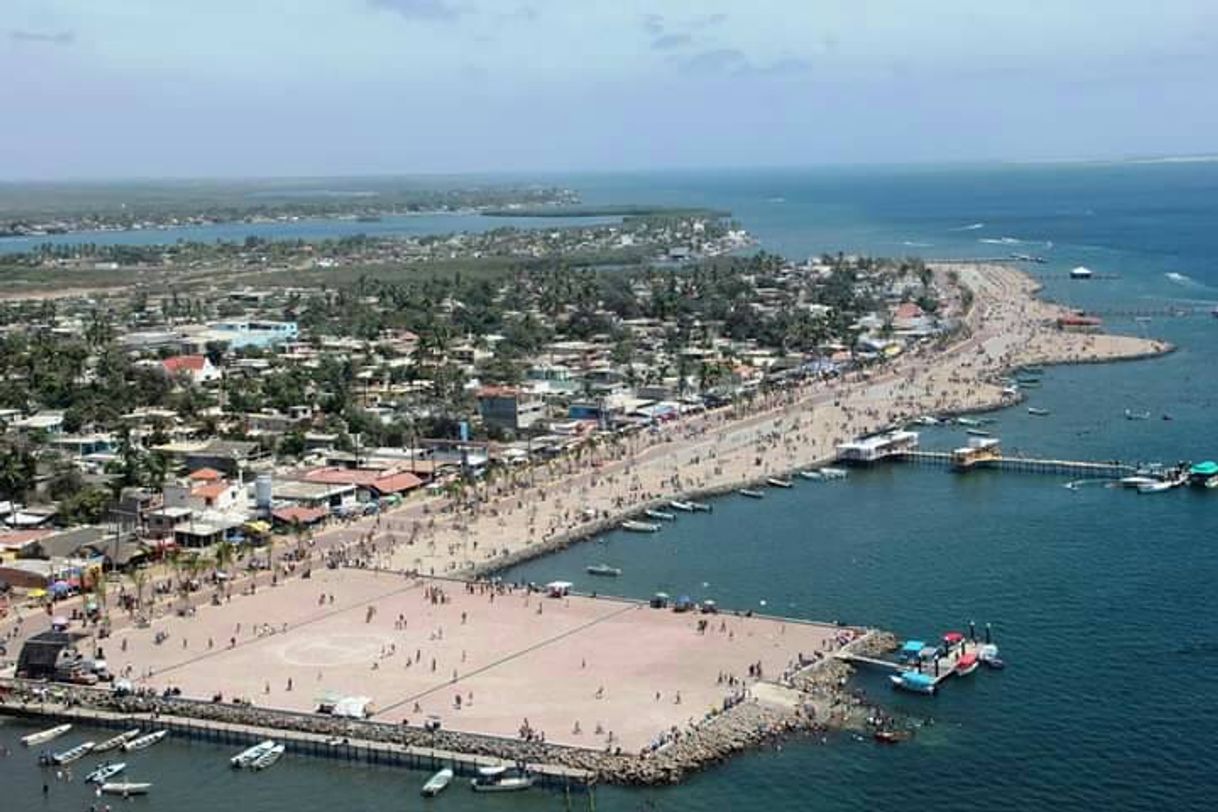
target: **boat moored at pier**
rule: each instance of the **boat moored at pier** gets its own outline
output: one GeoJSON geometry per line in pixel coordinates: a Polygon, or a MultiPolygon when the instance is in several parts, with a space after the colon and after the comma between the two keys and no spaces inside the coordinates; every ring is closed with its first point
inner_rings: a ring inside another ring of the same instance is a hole
{"type": "Polygon", "coordinates": [[[146,749],[158,743],[167,736],[168,730],[160,730],[139,737],[125,743],[122,747],[123,751],[128,752],[132,752],[146,749]]]}
{"type": "Polygon", "coordinates": [[[52,728],[28,735],[21,739],[22,744],[26,746],[31,746],[48,742],[60,736],[65,734],[72,729],[72,724],[62,724],[52,728]]]}
{"type": "Polygon", "coordinates": [[[533,786],[534,779],[524,767],[514,767],[494,766],[479,768],[477,776],[471,780],[471,787],[476,792],[500,792],[525,790],[533,786]]]}
{"type": "Polygon", "coordinates": [[[95,753],[101,753],[110,751],[121,747],[127,742],[139,736],[140,730],[136,728],[119,734],[104,741],[96,746],[93,751],[95,753]]]}
{"type": "Polygon", "coordinates": [[[421,790],[421,795],[428,798],[437,796],[447,788],[453,779],[454,775],[454,771],[450,768],[443,768],[430,777],[421,790]]]}
{"type": "Polygon", "coordinates": [[[927,695],[936,694],[937,688],[935,681],[931,676],[915,671],[906,671],[898,675],[894,675],[889,678],[895,688],[909,692],[927,695]]]}
{"type": "Polygon", "coordinates": [[[653,523],[632,520],[628,520],[621,523],[621,528],[627,531],[641,533],[654,533],[660,531],[660,525],[653,523]]]}

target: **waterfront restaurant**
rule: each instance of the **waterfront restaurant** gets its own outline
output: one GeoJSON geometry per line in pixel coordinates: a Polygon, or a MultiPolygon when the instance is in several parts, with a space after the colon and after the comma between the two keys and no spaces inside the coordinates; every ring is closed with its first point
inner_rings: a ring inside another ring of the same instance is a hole
{"type": "Polygon", "coordinates": [[[843,463],[864,464],[871,464],[892,456],[917,449],[919,442],[919,433],[903,430],[897,430],[870,436],[837,445],[837,459],[843,463]]]}

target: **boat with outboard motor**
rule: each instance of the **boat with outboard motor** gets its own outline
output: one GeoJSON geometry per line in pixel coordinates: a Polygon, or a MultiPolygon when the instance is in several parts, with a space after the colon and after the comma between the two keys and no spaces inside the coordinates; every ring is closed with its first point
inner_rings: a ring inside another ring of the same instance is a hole
{"type": "Polygon", "coordinates": [[[50,741],[66,733],[72,729],[72,724],[63,724],[32,734],[22,737],[21,740],[22,744],[28,747],[50,741]]]}
{"type": "Polygon", "coordinates": [[[93,751],[96,754],[101,753],[120,748],[124,744],[140,735],[140,729],[137,728],[126,731],[108,739],[97,745],[93,751]]]}
{"type": "Polygon", "coordinates": [[[454,775],[454,771],[450,768],[443,768],[430,777],[422,788],[421,793],[423,797],[433,797],[437,796],[447,788],[453,779],[454,775]]]}
{"type": "Polygon", "coordinates": [[[616,577],[622,575],[622,569],[605,564],[594,564],[586,567],[586,572],[590,575],[606,577],[616,577]]]}
{"type": "Polygon", "coordinates": [[[764,498],[764,492],[754,489],[743,488],[738,490],[738,493],[743,496],[754,499],[760,499],[764,498]]]}
{"type": "Polygon", "coordinates": [[[125,743],[121,746],[124,752],[132,752],[146,749],[158,743],[167,736],[168,730],[160,730],[139,737],[125,743]]]}
{"type": "Polygon", "coordinates": [[[518,791],[530,788],[534,782],[533,776],[523,767],[492,766],[479,768],[477,776],[471,780],[471,787],[476,792],[493,792],[518,791]]]}
{"type": "Polygon", "coordinates": [[[274,765],[283,755],[286,749],[285,745],[281,743],[275,743],[271,748],[260,755],[251,762],[249,768],[255,771],[260,771],[268,768],[274,765]]]}
{"type": "Polygon", "coordinates": [[[235,768],[244,768],[249,766],[257,759],[275,747],[275,740],[266,739],[246,749],[234,756],[230,758],[230,765],[235,768]]]}
{"type": "Polygon", "coordinates": [[[112,762],[106,761],[99,764],[96,768],[86,775],[84,780],[88,783],[97,784],[104,784],[112,777],[122,772],[126,767],[126,763],[122,762],[112,762]]]}
{"type": "Polygon", "coordinates": [[[137,795],[146,795],[150,790],[153,784],[145,782],[118,782],[114,783],[106,783],[102,784],[99,791],[106,794],[111,794],[126,797],[137,795]]]}
{"type": "Polygon", "coordinates": [[[52,763],[59,765],[64,765],[72,763],[83,757],[95,748],[95,743],[91,741],[86,741],[67,750],[56,753],[51,756],[52,763]]]}
{"type": "Polygon", "coordinates": [[[624,530],[632,532],[645,533],[654,533],[660,531],[660,525],[654,523],[644,522],[633,520],[629,520],[621,523],[620,527],[624,530]]]}

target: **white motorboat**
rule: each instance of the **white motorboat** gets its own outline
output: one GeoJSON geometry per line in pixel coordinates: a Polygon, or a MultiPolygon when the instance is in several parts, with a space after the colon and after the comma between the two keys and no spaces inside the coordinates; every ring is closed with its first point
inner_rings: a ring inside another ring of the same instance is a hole
{"type": "Polygon", "coordinates": [[[445,790],[454,778],[454,771],[449,768],[444,768],[435,773],[423,786],[421,791],[422,797],[435,797],[445,790]]]}
{"type": "Polygon", "coordinates": [[[516,791],[528,789],[533,785],[534,779],[525,769],[497,766],[479,768],[477,777],[471,780],[471,787],[476,792],[493,792],[516,791]]]}
{"type": "Polygon", "coordinates": [[[660,525],[653,523],[630,520],[622,523],[621,528],[630,532],[649,533],[654,533],[660,531],[660,525]]]}
{"type": "Polygon", "coordinates": [[[693,512],[697,509],[693,503],[684,501],[675,500],[670,502],[669,501],[669,506],[674,509],[684,512],[693,512]]]}
{"type": "Polygon", "coordinates": [[[1137,488],[1139,494],[1151,494],[1164,492],[1169,490],[1173,487],[1173,483],[1162,481],[1156,481],[1152,482],[1139,484],[1137,488]]]}
{"type": "Polygon", "coordinates": [[[800,470],[797,475],[804,479],[814,481],[821,481],[825,478],[820,471],[812,470],[800,470]]]}
{"type": "Polygon", "coordinates": [[[1154,477],[1134,475],[1121,478],[1117,484],[1121,487],[1133,489],[1139,488],[1143,485],[1149,485],[1162,481],[1154,477]]]}
{"type": "Polygon", "coordinates": [[[72,729],[72,724],[63,724],[58,726],[32,734],[26,736],[21,739],[23,745],[30,746],[41,744],[52,740],[66,733],[72,729]]]}
{"type": "Polygon", "coordinates": [[[739,494],[746,497],[756,499],[760,499],[764,498],[764,493],[761,491],[753,489],[742,488],[738,490],[739,494]]]}
{"type": "Polygon", "coordinates": [[[591,575],[606,577],[616,577],[622,575],[622,569],[605,564],[598,564],[594,565],[590,565],[586,567],[586,572],[591,575]]]}
{"type": "Polygon", "coordinates": [[[825,479],[845,479],[848,475],[848,471],[844,469],[827,467],[820,469],[820,472],[825,479]]]}
{"type": "Polygon", "coordinates": [[[270,749],[263,753],[254,760],[249,765],[252,770],[259,771],[266,769],[274,765],[282,756],[287,748],[283,743],[278,743],[273,745],[270,749]]]}
{"type": "Polygon", "coordinates": [[[87,741],[69,749],[52,755],[51,759],[54,764],[60,765],[64,765],[72,763],[83,757],[95,748],[95,743],[91,741],[87,741]]]}
{"type": "Polygon", "coordinates": [[[693,507],[695,511],[704,512],[711,512],[713,509],[712,505],[706,503],[696,502],[689,502],[693,507]]]}
{"type": "Polygon", "coordinates": [[[793,487],[793,483],[789,480],[775,477],[766,478],[766,483],[772,487],[785,488],[789,488],[793,487]]]}
{"type": "Polygon", "coordinates": [[[673,513],[651,509],[643,511],[647,518],[663,521],[675,521],[677,517],[673,513]]]}
{"type": "Polygon", "coordinates": [[[115,763],[109,762],[103,762],[92,771],[86,775],[85,780],[87,783],[98,784],[104,784],[112,777],[122,772],[126,767],[126,763],[120,762],[115,763]]]}
{"type": "Polygon", "coordinates": [[[161,730],[141,736],[125,743],[121,748],[126,752],[132,752],[142,750],[150,747],[158,743],[167,736],[168,730],[161,730]]]}
{"type": "Polygon", "coordinates": [[[116,782],[114,783],[105,783],[99,788],[102,793],[122,796],[127,797],[137,795],[146,795],[152,787],[152,783],[140,782],[116,782]]]}
{"type": "Polygon", "coordinates": [[[230,758],[230,763],[233,768],[242,768],[249,767],[253,762],[272,749],[276,743],[272,740],[268,739],[260,742],[250,747],[230,758]]]}
{"type": "Polygon", "coordinates": [[[140,730],[136,728],[124,732],[118,735],[104,741],[96,746],[93,751],[95,753],[102,753],[119,748],[127,742],[139,736],[140,730]]]}

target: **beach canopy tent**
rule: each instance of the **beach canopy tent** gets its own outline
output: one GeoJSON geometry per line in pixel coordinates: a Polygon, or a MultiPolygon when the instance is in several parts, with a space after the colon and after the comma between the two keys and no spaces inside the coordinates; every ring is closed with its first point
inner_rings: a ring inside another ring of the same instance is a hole
{"type": "Polygon", "coordinates": [[[571,582],[563,581],[554,581],[547,584],[545,588],[547,596],[558,598],[567,596],[574,585],[571,582]]]}
{"type": "Polygon", "coordinates": [[[901,658],[915,658],[919,657],[923,649],[926,647],[924,641],[918,640],[909,640],[904,643],[900,651],[901,658]]]}
{"type": "Polygon", "coordinates": [[[1204,461],[1191,466],[1190,473],[1194,475],[1209,476],[1218,475],[1218,462],[1210,461],[1204,461]]]}
{"type": "Polygon", "coordinates": [[[370,697],[344,697],[335,703],[331,712],[333,716],[347,718],[365,719],[369,714],[368,709],[371,702],[370,697]]]}

